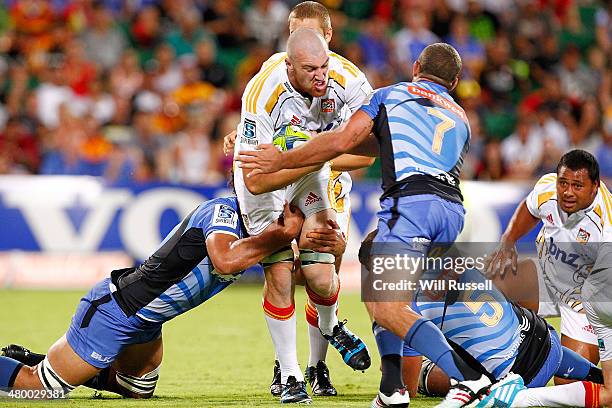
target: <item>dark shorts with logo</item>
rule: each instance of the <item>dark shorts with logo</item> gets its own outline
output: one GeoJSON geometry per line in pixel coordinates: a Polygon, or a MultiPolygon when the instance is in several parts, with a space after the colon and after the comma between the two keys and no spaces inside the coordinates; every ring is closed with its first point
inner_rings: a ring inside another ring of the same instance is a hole
{"type": "Polygon", "coordinates": [[[66,334],[67,341],[75,352],[86,362],[100,369],[110,366],[125,347],[134,344],[146,343],[156,339],[161,335],[161,323],[148,322],[135,315],[128,317],[117,304],[111,293],[110,286],[111,281],[107,278],[95,285],[91,290],[80,302],[72,319],[71,324],[66,334]]]}

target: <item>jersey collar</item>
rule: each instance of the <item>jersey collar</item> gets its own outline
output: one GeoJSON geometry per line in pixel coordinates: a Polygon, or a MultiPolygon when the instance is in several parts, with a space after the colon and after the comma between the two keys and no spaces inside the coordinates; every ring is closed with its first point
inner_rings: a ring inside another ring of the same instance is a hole
{"type": "Polygon", "coordinates": [[[557,204],[562,220],[565,224],[575,225],[584,219],[585,216],[595,208],[597,200],[599,196],[600,192],[598,191],[591,205],[583,209],[571,214],[567,214],[566,212],[562,210],[558,203],[557,204]]]}
{"type": "Polygon", "coordinates": [[[444,86],[433,81],[423,78],[422,78],[417,81],[413,82],[416,83],[426,83],[431,86],[438,92],[445,93],[449,93],[449,90],[444,86]]]}

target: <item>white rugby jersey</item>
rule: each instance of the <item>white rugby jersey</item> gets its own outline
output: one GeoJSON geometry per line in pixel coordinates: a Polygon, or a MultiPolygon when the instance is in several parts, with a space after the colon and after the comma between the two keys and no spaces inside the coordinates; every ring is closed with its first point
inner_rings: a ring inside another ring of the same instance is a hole
{"type": "MultiPolygon", "coordinates": [[[[235,154],[241,150],[251,150],[260,144],[272,143],[274,134],[283,126],[290,124],[312,131],[320,132],[334,129],[349,118],[352,113],[362,106],[373,91],[364,74],[352,63],[336,53],[329,52],[328,80],[327,91],[324,96],[311,99],[305,97],[293,88],[288,79],[285,60],[288,55],[284,52],[275,54],[266,61],[257,75],[252,78],[245,88],[242,99],[241,120],[237,130],[237,138],[235,146],[235,154]]],[[[332,172],[332,179],[330,183],[330,195],[336,202],[338,211],[343,211],[341,198],[348,194],[352,185],[349,173],[332,172]]],[[[242,169],[235,167],[235,184],[239,198],[249,199],[250,193],[243,187],[242,169]]],[[[251,197],[260,202],[266,194],[251,197]]]]}
{"type": "Polygon", "coordinates": [[[526,199],[527,208],[533,216],[542,220],[543,224],[537,239],[538,252],[546,284],[554,295],[561,301],[566,303],[576,311],[582,310],[582,298],[581,293],[583,284],[593,268],[601,243],[610,241],[612,237],[612,196],[603,181],[591,206],[570,215],[561,210],[557,201],[556,187],[557,175],[551,172],[541,178],[526,199]]]}

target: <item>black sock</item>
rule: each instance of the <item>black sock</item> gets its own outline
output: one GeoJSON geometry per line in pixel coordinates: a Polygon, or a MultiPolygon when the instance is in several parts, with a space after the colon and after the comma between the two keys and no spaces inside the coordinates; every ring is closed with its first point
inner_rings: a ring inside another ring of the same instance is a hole
{"type": "Polygon", "coordinates": [[[588,381],[599,384],[603,384],[604,383],[603,374],[602,370],[598,367],[592,366],[589,371],[589,372],[585,378],[585,381],[588,381]]]}
{"type": "Polygon", "coordinates": [[[458,354],[452,349],[452,357],[457,367],[460,371],[464,377],[464,379],[469,381],[474,380],[478,380],[482,375],[482,373],[478,371],[466,363],[466,361],[458,354]]]}
{"type": "Polygon", "coordinates": [[[108,367],[101,370],[97,375],[93,377],[83,384],[84,386],[98,390],[107,390],[108,379],[111,368],[108,367]]]}
{"type": "Polygon", "coordinates": [[[382,375],[380,386],[380,391],[384,393],[385,395],[390,396],[396,389],[404,387],[402,376],[401,363],[401,356],[397,354],[384,355],[381,359],[382,375]]]}
{"type": "Polygon", "coordinates": [[[35,366],[44,360],[45,356],[45,354],[41,354],[30,352],[24,357],[24,361],[22,361],[24,364],[32,367],[35,366]]]}

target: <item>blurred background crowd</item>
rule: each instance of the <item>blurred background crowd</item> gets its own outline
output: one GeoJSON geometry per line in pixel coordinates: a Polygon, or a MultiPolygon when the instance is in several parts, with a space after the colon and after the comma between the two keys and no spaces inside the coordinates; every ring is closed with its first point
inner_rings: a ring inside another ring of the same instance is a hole
{"type": "MultiPolygon", "coordinates": [[[[272,53],[282,50],[288,33],[287,17],[296,0],[7,0],[0,7],[0,174],[84,174],[104,177],[110,182],[164,182],[194,184],[212,184],[223,181],[232,162],[222,154],[222,137],[235,128],[239,120],[241,95],[245,85],[272,53]]],[[[471,147],[464,166],[463,178],[484,180],[529,179],[553,169],[561,154],[572,147],[586,148],[597,156],[604,176],[612,177],[612,1],[582,0],[321,0],[331,10],[334,35],[330,48],[360,66],[375,88],[410,78],[413,59],[430,43],[444,41],[456,46],[464,61],[463,78],[454,94],[466,110],[472,127],[471,147]]],[[[359,178],[377,178],[380,171],[376,165],[355,175],[359,178]]]]}

